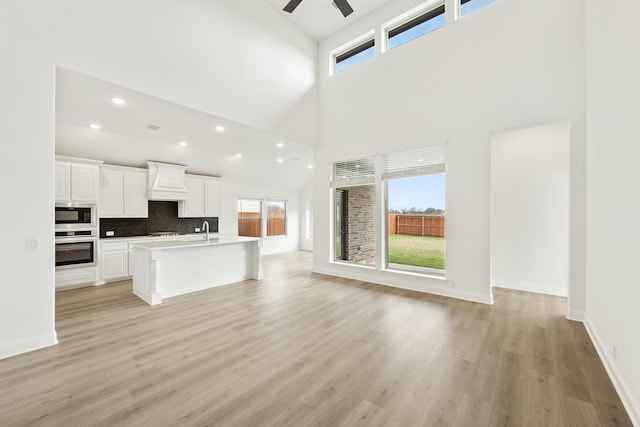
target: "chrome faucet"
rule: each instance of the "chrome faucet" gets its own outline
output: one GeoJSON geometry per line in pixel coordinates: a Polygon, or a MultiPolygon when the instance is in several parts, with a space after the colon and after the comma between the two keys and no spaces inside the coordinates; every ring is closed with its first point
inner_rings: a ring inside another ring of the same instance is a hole
{"type": "Polygon", "coordinates": [[[205,230],[206,234],[206,238],[208,242],[210,240],[210,236],[209,225],[208,221],[205,220],[203,223],[202,228],[205,230]]]}

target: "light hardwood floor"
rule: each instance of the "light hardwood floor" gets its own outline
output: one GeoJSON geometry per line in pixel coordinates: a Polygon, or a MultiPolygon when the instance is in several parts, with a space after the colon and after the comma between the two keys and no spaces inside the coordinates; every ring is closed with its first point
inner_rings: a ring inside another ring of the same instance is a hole
{"type": "Polygon", "coordinates": [[[311,255],[305,251],[264,257],[265,281],[249,281],[165,300],[160,306],[150,307],[131,294],[131,281],[58,293],[56,307],[58,346],[0,361],[0,426],[366,426],[628,426],[632,425],[582,325],[564,319],[565,299],[509,290],[495,290],[495,305],[489,306],[310,273],[311,255]]]}

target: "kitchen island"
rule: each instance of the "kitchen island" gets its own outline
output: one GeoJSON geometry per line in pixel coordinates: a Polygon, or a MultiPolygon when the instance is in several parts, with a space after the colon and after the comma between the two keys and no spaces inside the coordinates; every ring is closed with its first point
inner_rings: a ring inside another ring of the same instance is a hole
{"type": "Polygon", "coordinates": [[[196,240],[159,241],[140,243],[133,246],[133,293],[149,304],[153,305],[161,303],[162,299],[224,285],[243,281],[249,279],[262,280],[261,255],[262,239],[249,237],[221,236],[216,238],[196,240]]]}

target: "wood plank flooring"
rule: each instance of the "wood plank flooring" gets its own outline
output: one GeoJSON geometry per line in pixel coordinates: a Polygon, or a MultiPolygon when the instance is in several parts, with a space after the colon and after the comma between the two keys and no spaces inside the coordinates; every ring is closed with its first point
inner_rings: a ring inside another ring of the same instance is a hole
{"type": "Polygon", "coordinates": [[[165,300],[160,306],[150,307],[131,294],[131,281],[57,293],[56,324],[60,345],[0,361],[0,426],[508,426],[632,426],[582,324],[564,319],[565,299],[496,288],[494,307],[310,273],[311,253],[297,252],[264,257],[265,281],[249,281],[165,300]]]}

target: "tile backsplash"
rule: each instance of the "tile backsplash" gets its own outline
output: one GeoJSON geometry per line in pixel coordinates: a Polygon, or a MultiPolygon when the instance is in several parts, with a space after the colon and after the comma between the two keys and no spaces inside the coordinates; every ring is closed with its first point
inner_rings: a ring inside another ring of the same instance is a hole
{"type": "Polygon", "coordinates": [[[190,218],[178,218],[178,202],[153,201],[149,201],[148,218],[104,218],[100,219],[100,237],[105,238],[107,231],[113,231],[115,235],[110,237],[119,237],[142,236],[155,232],[163,232],[167,231],[183,233],[194,233],[196,228],[201,228],[204,221],[209,221],[210,232],[218,232],[218,217],[190,218]]]}

